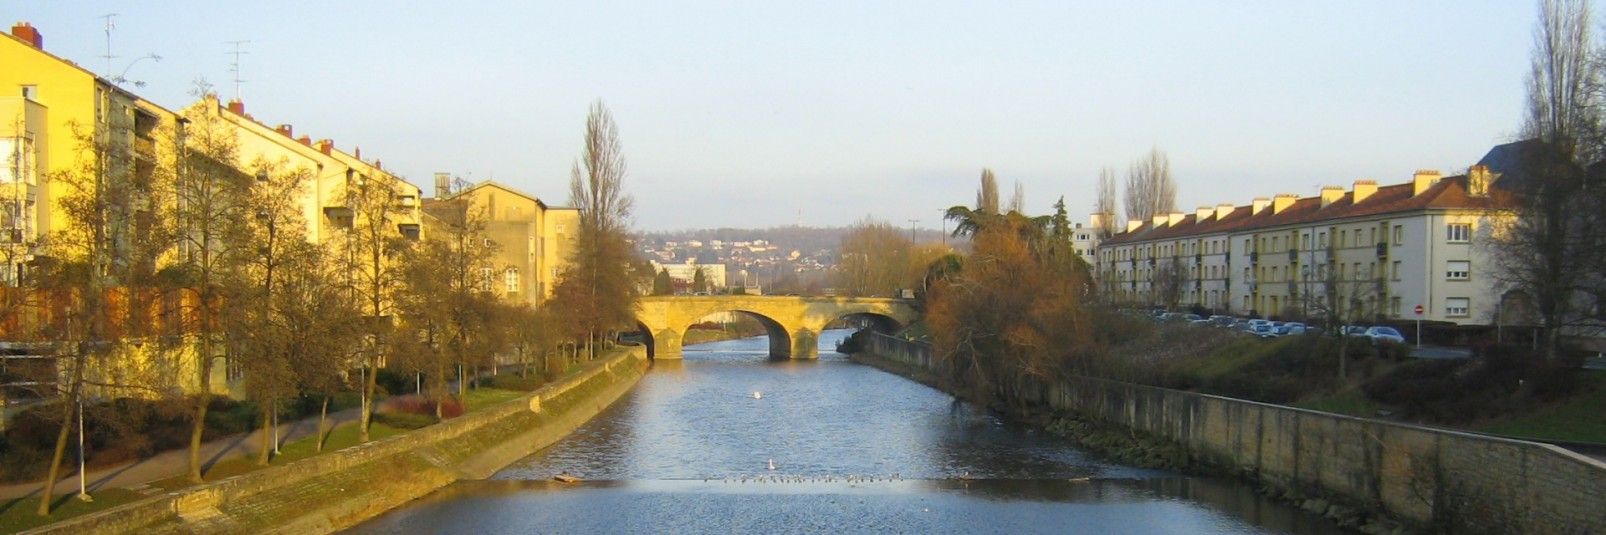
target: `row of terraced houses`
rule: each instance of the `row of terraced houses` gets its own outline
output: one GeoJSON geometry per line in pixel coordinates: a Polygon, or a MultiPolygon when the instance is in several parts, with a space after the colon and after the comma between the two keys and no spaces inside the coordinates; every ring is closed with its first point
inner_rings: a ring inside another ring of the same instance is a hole
{"type": "MultiPolygon", "coordinates": [[[[125,254],[141,245],[142,223],[167,204],[156,190],[179,152],[203,136],[220,136],[233,142],[238,161],[222,162],[245,176],[265,177],[269,171],[301,176],[295,206],[306,226],[306,240],[318,244],[340,239],[362,218],[345,202],[351,192],[378,187],[391,198],[384,226],[394,237],[409,240],[428,239],[443,217],[465,204],[484,216],[487,237],[498,245],[498,254],[481,274],[482,288],[511,301],[537,304],[549,297],[557,275],[566,263],[578,223],[578,210],[550,205],[531,195],[490,180],[467,187],[452,187],[450,175],[437,175],[434,198],[423,198],[424,190],[386,169],[378,159],[366,159],[359,148],[342,149],[331,139],[317,139],[297,131],[289,124],[268,124],[254,117],[238,99],[224,103],[211,94],[175,112],[73,62],[47,52],[40,29],[18,22],[8,35],[0,31],[0,292],[19,285],[27,271],[52,260],[74,261],[80,255],[61,234],[73,225],[64,204],[75,186],[64,175],[87,172],[122,185],[111,202],[117,215],[107,226],[114,258],[142,258],[144,272],[154,272],[191,254],[182,242],[150,255],[125,254]]],[[[48,311],[35,307],[0,319],[0,359],[29,346],[6,327],[13,323],[44,322],[48,311]]],[[[142,360],[139,340],[124,340],[131,368],[142,360]]],[[[148,290],[127,288],[128,281],[108,280],[113,294],[148,290]]],[[[225,366],[217,366],[213,385],[226,385],[225,366]]],[[[196,385],[185,383],[174,386],[189,391],[196,385]]]]}
{"type": "MultiPolygon", "coordinates": [[[[1445,177],[1435,170],[1417,170],[1407,182],[1383,185],[1371,180],[1356,180],[1349,188],[1329,186],[1310,198],[1289,194],[1256,198],[1246,205],[1228,204],[1126,222],[1124,229],[1088,246],[1102,292],[1129,305],[1200,306],[1217,312],[1294,318],[1319,317],[1334,309],[1349,322],[1393,318],[1491,324],[1502,300],[1510,302],[1489,274],[1488,252],[1480,243],[1499,227],[1500,218],[1510,217],[1508,193],[1494,186],[1501,170],[1479,163],[1463,175],[1445,177]]],[[[1094,228],[1106,216],[1093,215],[1094,228]]]]}

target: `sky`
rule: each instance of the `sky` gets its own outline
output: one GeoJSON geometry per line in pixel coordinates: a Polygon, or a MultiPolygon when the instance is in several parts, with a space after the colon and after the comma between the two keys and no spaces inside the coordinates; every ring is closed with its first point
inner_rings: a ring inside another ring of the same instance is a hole
{"type": "Polygon", "coordinates": [[[1314,196],[1322,185],[1348,185],[1357,178],[1402,183],[1418,168],[1461,171],[1519,129],[1536,4],[1527,1],[1179,2],[636,2],[145,2],[0,0],[0,12],[38,27],[48,51],[96,71],[145,83],[133,91],[174,110],[193,102],[196,80],[207,80],[224,98],[234,95],[232,40],[242,43],[240,92],[249,113],[266,124],[293,123],[297,132],[361,152],[429,191],[435,171],[475,181],[493,178],[557,205],[566,204],[570,166],[579,153],[587,108],[600,99],[612,111],[630,167],[624,187],[636,198],[636,229],[848,225],[865,217],[937,229],[943,207],[973,203],[981,169],[993,168],[1007,193],[1021,182],[1028,212],[1045,214],[1062,195],[1075,221],[1087,221],[1101,167],[1123,175],[1130,163],[1155,147],[1169,155],[1181,210],[1287,192],[1314,196]],[[110,68],[104,14],[115,13],[110,68]]]}

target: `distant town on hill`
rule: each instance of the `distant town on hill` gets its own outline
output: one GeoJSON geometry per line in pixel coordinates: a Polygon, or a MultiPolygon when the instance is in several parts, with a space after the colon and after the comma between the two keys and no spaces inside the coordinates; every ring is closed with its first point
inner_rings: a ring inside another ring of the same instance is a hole
{"type": "MultiPolygon", "coordinates": [[[[851,227],[806,227],[796,225],[758,229],[725,228],[643,232],[638,242],[638,251],[646,259],[662,264],[679,264],[693,262],[704,265],[725,264],[728,285],[760,285],[775,293],[793,293],[812,292],[829,285],[828,274],[836,263],[842,238],[851,231],[851,227]]],[[[938,230],[917,228],[913,234],[917,242],[937,241],[943,238],[938,230]]]]}

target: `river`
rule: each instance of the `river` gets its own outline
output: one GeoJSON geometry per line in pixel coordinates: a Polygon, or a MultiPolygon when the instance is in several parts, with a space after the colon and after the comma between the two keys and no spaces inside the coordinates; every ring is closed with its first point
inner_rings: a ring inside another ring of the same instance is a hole
{"type": "Polygon", "coordinates": [[[1261,496],[1239,482],[1127,467],[1098,459],[1045,432],[1012,423],[918,383],[849,361],[831,349],[849,331],[826,331],[818,360],[772,361],[766,358],[767,341],[762,337],[687,346],[683,361],[658,361],[632,392],[567,438],[502,470],[488,481],[464,481],[354,528],[351,533],[825,533],[848,532],[950,533],[1342,533],[1329,521],[1261,496]],[[559,473],[585,479],[573,485],[551,481],[559,473]]]}

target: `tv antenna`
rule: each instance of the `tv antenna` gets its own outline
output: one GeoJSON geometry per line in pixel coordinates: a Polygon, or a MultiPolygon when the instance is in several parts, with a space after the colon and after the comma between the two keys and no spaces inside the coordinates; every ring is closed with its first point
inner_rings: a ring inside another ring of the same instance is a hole
{"type": "Polygon", "coordinates": [[[113,53],[112,34],[116,28],[115,19],[118,13],[110,13],[97,17],[104,19],[104,30],[106,38],[106,53],[102,56],[106,61],[106,70],[103,75],[112,83],[121,86],[128,83],[132,83],[138,87],[143,87],[146,83],[136,80],[130,80],[126,76],[135,64],[147,59],[159,62],[162,58],[154,53],[148,53],[127,63],[124,68],[119,74],[113,75],[115,60],[120,57],[113,53]]]}
{"type": "Polygon", "coordinates": [[[106,53],[102,56],[106,61],[106,68],[105,73],[109,76],[113,68],[113,61],[116,57],[112,51],[112,33],[116,26],[114,19],[119,13],[110,13],[97,17],[104,19],[104,29],[106,45],[106,53]]]}
{"type": "Polygon", "coordinates": [[[242,45],[250,43],[250,40],[236,40],[224,42],[233,46],[233,50],[225,53],[227,55],[231,55],[233,59],[230,65],[230,71],[233,75],[234,95],[235,100],[241,99],[241,84],[247,82],[241,78],[241,56],[249,54],[249,52],[242,49],[242,45]]]}

